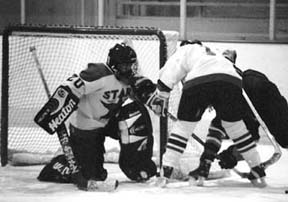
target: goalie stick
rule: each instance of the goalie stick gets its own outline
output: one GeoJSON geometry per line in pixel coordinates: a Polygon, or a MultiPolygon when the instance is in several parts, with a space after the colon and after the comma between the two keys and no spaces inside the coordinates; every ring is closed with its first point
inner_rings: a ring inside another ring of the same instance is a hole
{"type": "Polygon", "coordinates": [[[41,65],[38,58],[36,50],[36,47],[35,46],[31,46],[30,49],[31,54],[35,63],[43,85],[47,96],[48,96],[48,100],[49,99],[51,95],[49,90],[48,85],[44,76],[44,74],[42,70],[41,65]]]}
{"type": "MultiPolygon", "coordinates": [[[[117,180],[113,181],[114,180],[108,181],[101,181],[87,180],[83,177],[76,160],[72,150],[72,148],[69,142],[69,136],[65,124],[63,124],[58,127],[57,132],[56,131],[61,146],[64,154],[68,163],[71,173],[73,181],[75,180],[75,182],[79,189],[81,189],[87,191],[111,191],[115,190],[118,186],[119,182],[117,180]]],[[[41,79],[41,81],[44,87],[48,100],[51,96],[51,94],[47,83],[43,73],[42,68],[37,55],[36,48],[37,47],[33,46],[29,49],[30,51],[41,79]]]]}

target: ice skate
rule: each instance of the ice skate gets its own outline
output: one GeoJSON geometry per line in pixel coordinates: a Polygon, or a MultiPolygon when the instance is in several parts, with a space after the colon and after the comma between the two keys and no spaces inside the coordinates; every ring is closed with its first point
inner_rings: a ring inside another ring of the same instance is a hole
{"type": "Polygon", "coordinates": [[[189,183],[191,185],[203,186],[204,184],[205,179],[208,177],[211,165],[211,161],[204,159],[206,160],[201,160],[200,163],[199,167],[192,171],[187,174],[190,176],[189,183]]]}

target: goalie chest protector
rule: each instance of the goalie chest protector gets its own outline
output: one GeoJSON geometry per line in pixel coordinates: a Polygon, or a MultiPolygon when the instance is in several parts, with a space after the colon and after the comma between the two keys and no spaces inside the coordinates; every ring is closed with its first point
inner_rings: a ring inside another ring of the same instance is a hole
{"type": "Polygon", "coordinates": [[[278,89],[276,85],[272,82],[263,74],[257,71],[249,69],[243,72],[243,87],[248,95],[257,111],[267,126],[269,130],[279,144],[284,148],[288,148],[288,106],[287,101],[281,94],[278,89]]]}

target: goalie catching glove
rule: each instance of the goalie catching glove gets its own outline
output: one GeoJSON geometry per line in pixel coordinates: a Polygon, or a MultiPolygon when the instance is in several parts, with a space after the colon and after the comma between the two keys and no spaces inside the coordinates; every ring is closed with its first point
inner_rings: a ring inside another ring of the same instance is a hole
{"type": "Polygon", "coordinates": [[[159,80],[158,83],[157,88],[151,96],[147,101],[146,104],[156,115],[161,116],[166,116],[168,111],[168,103],[171,89],[169,88],[159,80]]]}
{"type": "Polygon", "coordinates": [[[132,84],[131,84],[133,91],[134,97],[142,103],[146,103],[147,101],[155,91],[156,89],[156,84],[155,84],[149,79],[145,77],[141,76],[135,76],[132,81],[132,84]]]}
{"type": "Polygon", "coordinates": [[[162,116],[166,116],[168,105],[168,100],[170,95],[169,91],[172,89],[168,89],[168,91],[165,90],[168,88],[163,88],[161,87],[165,84],[160,85],[158,81],[158,85],[157,89],[155,84],[149,79],[142,76],[138,76],[136,77],[135,77],[132,83],[132,87],[134,95],[135,98],[142,103],[146,103],[147,106],[157,115],[162,116]]]}

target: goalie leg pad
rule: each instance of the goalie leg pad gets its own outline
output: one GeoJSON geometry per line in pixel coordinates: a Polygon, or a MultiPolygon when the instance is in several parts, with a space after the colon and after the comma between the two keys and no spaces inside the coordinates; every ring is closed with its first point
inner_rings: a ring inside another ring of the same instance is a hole
{"type": "Polygon", "coordinates": [[[68,118],[73,112],[77,107],[78,102],[79,104],[79,98],[71,92],[70,88],[66,86],[59,86],[51,97],[48,101],[41,109],[37,114],[34,119],[35,123],[37,124],[46,131],[50,134],[53,134],[57,130],[60,125],[65,123],[65,122],[68,118]]]}
{"type": "Polygon", "coordinates": [[[150,117],[148,111],[143,105],[139,105],[137,102],[133,102],[126,105],[122,108],[119,116],[120,140],[121,152],[120,150],[119,164],[120,168],[127,177],[132,180],[140,182],[147,180],[151,177],[155,175],[157,169],[155,163],[151,160],[153,151],[153,146],[152,125],[150,117]]]}

